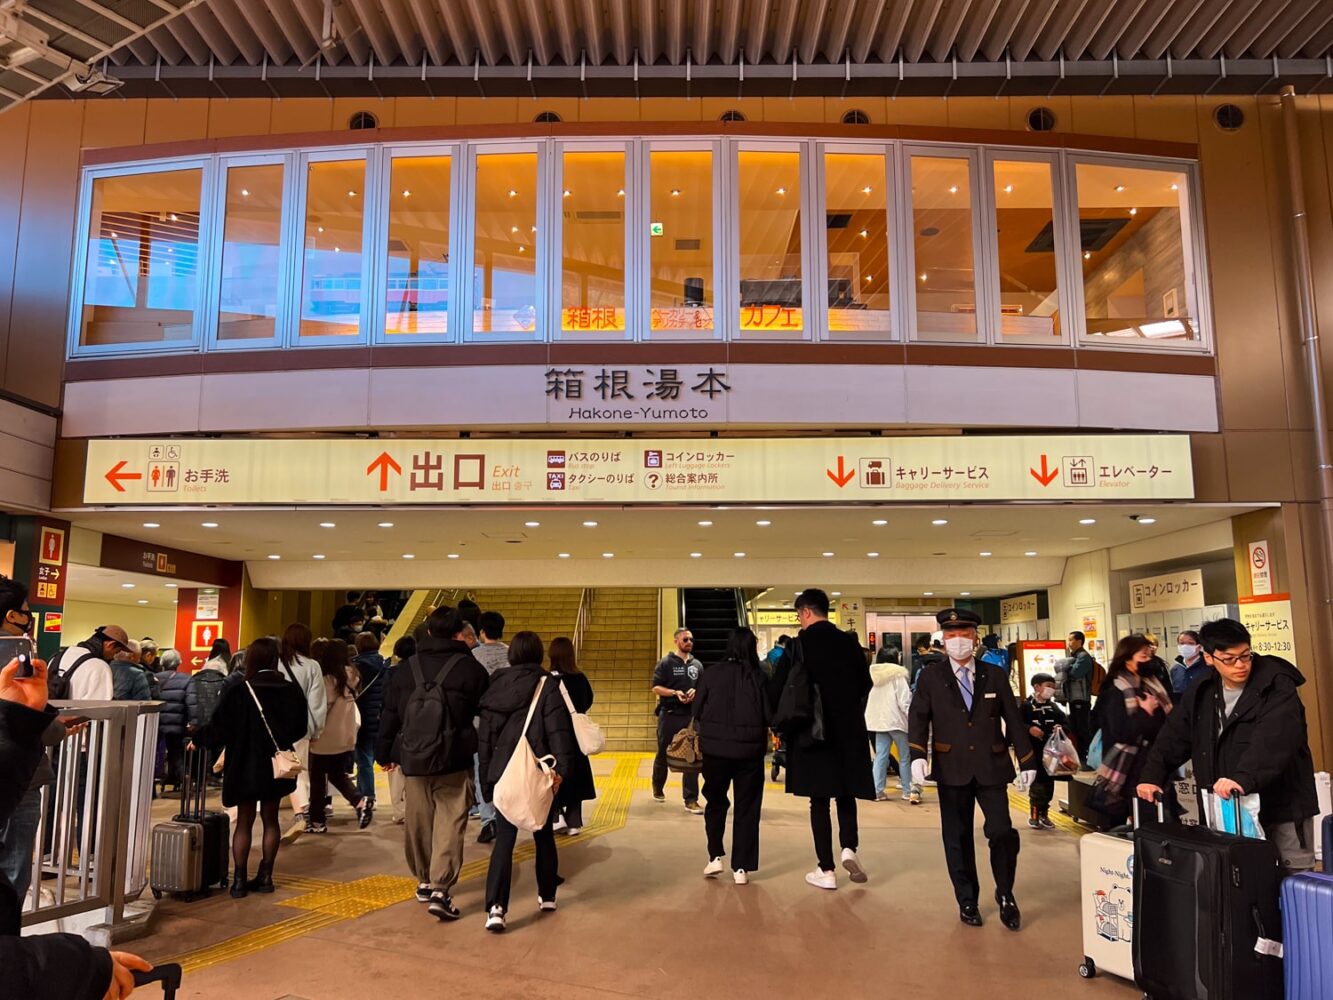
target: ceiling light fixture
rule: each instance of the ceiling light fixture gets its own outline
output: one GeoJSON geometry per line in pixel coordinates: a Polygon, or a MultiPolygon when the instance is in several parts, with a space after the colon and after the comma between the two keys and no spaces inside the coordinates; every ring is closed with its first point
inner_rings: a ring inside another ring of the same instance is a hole
{"type": "Polygon", "coordinates": [[[415,555],[411,553],[404,553],[402,556],[403,559],[410,560],[415,558],[415,555]]]}
{"type": "Polygon", "coordinates": [[[867,558],[878,558],[880,553],[876,552],[867,552],[866,554],[867,558]]]}
{"type": "Polygon", "coordinates": [[[919,279],[922,283],[927,281],[927,274],[923,273],[919,275],[919,279]]]}
{"type": "Polygon", "coordinates": [[[411,194],[410,190],[405,189],[402,193],[403,198],[410,198],[411,194]]]}
{"type": "Polygon", "coordinates": [[[1091,525],[1096,523],[1096,518],[1081,518],[1078,523],[1081,525],[1091,525]]]}
{"type": "Polygon", "coordinates": [[[701,558],[703,553],[698,552],[691,552],[690,555],[691,558],[701,558]]]}
{"type": "Polygon", "coordinates": [[[961,597],[966,597],[971,595],[971,592],[964,591],[959,593],[960,598],[961,597]]]}
{"type": "Polygon", "coordinates": [[[703,527],[709,527],[713,525],[713,522],[710,520],[701,520],[697,522],[698,526],[703,527]]]}
{"type": "Polygon", "coordinates": [[[319,524],[320,528],[331,529],[336,527],[336,523],[332,522],[320,522],[319,524]]]}
{"type": "Polygon", "coordinates": [[[872,521],[872,525],[877,526],[883,526],[887,525],[888,521],[884,519],[876,519],[872,521]]]}
{"type": "Polygon", "coordinates": [[[868,237],[868,230],[864,229],[859,232],[860,237],[864,238],[868,237]]]}
{"type": "Polygon", "coordinates": [[[606,559],[614,558],[614,553],[610,552],[602,552],[602,557],[606,559]]]}
{"type": "Polygon", "coordinates": [[[515,189],[510,189],[508,192],[508,196],[512,198],[517,197],[518,193],[515,189]]]}
{"type": "Polygon", "coordinates": [[[948,190],[950,194],[956,194],[958,191],[958,187],[955,185],[951,185],[948,190]]]}
{"type": "Polygon", "coordinates": [[[582,522],[582,526],[589,528],[593,528],[598,526],[598,522],[594,520],[590,520],[582,522]]]}
{"type": "Polygon", "coordinates": [[[931,592],[927,591],[929,592],[923,592],[923,596],[926,597],[933,597],[935,592],[931,592]]]}
{"type": "Polygon", "coordinates": [[[558,553],[558,558],[565,559],[571,558],[569,553],[561,552],[563,553],[558,553]]]}
{"type": "Polygon", "coordinates": [[[747,554],[744,552],[734,552],[733,554],[735,558],[744,558],[747,554]]]}
{"type": "Polygon", "coordinates": [[[133,589],[137,586],[133,583],[124,583],[120,586],[125,589],[133,589]]]}
{"type": "Polygon", "coordinates": [[[823,557],[827,558],[830,557],[834,557],[835,553],[831,551],[827,551],[822,553],[823,557]]]}
{"type": "Polygon", "coordinates": [[[248,189],[243,188],[240,193],[241,193],[242,197],[248,197],[250,193],[248,189]]]}
{"type": "Polygon", "coordinates": [[[540,526],[540,522],[536,521],[526,521],[524,527],[535,528],[540,526]]]}
{"type": "Polygon", "coordinates": [[[872,193],[872,187],[868,185],[862,188],[862,193],[867,195],[872,193]]]}
{"type": "Polygon", "coordinates": [[[1012,193],[1014,188],[1012,184],[1007,184],[1003,189],[1006,194],[1012,193]]]}
{"type": "Polygon", "coordinates": [[[326,558],[324,554],[317,554],[312,554],[312,559],[317,560],[323,560],[326,558]]]}
{"type": "Polygon", "coordinates": [[[617,190],[617,197],[625,197],[625,190],[622,188],[617,190]]]}
{"type": "Polygon", "coordinates": [[[210,522],[202,522],[201,527],[208,529],[216,528],[220,525],[216,522],[210,522]]]}
{"type": "Polygon", "coordinates": [[[988,551],[981,551],[979,554],[980,557],[991,557],[993,552],[988,551]]]}
{"type": "Polygon", "coordinates": [[[873,280],[873,276],[871,274],[867,274],[864,278],[864,282],[870,282],[873,280]]]}
{"type": "Polygon", "coordinates": [[[678,197],[681,195],[681,191],[678,189],[672,189],[670,193],[671,197],[678,197]]]}
{"type": "Polygon", "coordinates": [[[1134,216],[1137,214],[1137,208],[1132,206],[1129,210],[1129,215],[1134,216]]]}
{"type": "Polygon", "coordinates": [[[1170,190],[1174,191],[1178,191],[1179,187],[1178,183],[1172,183],[1170,186],[1170,190]]]}
{"type": "Polygon", "coordinates": [[[1114,191],[1118,193],[1124,192],[1126,188],[1123,184],[1118,184],[1114,186],[1114,191]]]}
{"type": "Polygon", "coordinates": [[[394,523],[385,521],[386,522],[379,522],[377,526],[380,528],[390,528],[394,527],[394,523]]]}
{"type": "Polygon", "coordinates": [[[1035,551],[1029,551],[1031,550],[1023,552],[1025,557],[1034,557],[1039,554],[1035,551]]]}
{"type": "Polygon", "coordinates": [[[160,527],[160,523],[156,522],[143,522],[143,527],[150,529],[155,529],[160,527]]]}
{"type": "Polygon", "coordinates": [[[349,189],[347,193],[348,197],[355,197],[357,193],[354,189],[349,189]]]}
{"type": "Polygon", "coordinates": [[[765,527],[770,526],[772,522],[768,520],[760,520],[756,521],[756,526],[765,527]]]}
{"type": "Polygon", "coordinates": [[[572,192],[568,189],[563,190],[563,197],[566,198],[570,197],[572,192]]]}
{"type": "Polygon", "coordinates": [[[1148,525],[1155,524],[1157,519],[1153,517],[1137,517],[1137,523],[1141,525],[1148,525]]]}
{"type": "Polygon", "coordinates": [[[1083,251],[1083,258],[1086,260],[1090,259],[1092,255],[1090,251],[1083,251]]]}
{"type": "Polygon", "coordinates": [[[456,553],[449,553],[446,558],[455,560],[460,558],[460,554],[456,553]]]}
{"type": "Polygon", "coordinates": [[[278,554],[270,554],[266,557],[270,560],[280,560],[281,556],[278,554]]]}
{"type": "Polygon", "coordinates": [[[786,187],[780,187],[775,191],[779,195],[786,195],[786,187]]]}
{"type": "Polygon", "coordinates": [[[946,519],[939,518],[931,520],[932,525],[939,526],[947,525],[950,522],[946,519]]]}

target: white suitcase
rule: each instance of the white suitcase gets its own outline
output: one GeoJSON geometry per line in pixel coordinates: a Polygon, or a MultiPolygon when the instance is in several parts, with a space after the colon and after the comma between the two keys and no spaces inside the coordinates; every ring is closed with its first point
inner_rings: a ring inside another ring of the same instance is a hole
{"type": "Polygon", "coordinates": [[[1103,834],[1087,834],[1080,839],[1080,887],[1084,958],[1078,970],[1081,977],[1091,978],[1101,971],[1132,981],[1134,977],[1132,944],[1133,928],[1133,872],[1134,842],[1128,838],[1103,834]]]}
{"type": "Polygon", "coordinates": [[[1317,772],[1315,778],[1319,807],[1320,811],[1314,822],[1316,857],[1323,862],[1326,873],[1333,869],[1333,860],[1324,857],[1322,832],[1324,817],[1333,813],[1333,783],[1328,772],[1317,772]]]}

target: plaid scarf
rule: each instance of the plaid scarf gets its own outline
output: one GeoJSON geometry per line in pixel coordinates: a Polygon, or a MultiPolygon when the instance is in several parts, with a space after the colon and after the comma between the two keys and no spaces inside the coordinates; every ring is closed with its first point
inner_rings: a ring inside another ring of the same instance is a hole
{"type": "MultiPolygon", "coordinates": [[[[1121,743],[1117,742],[1105,750],[1094,780],[1095,796],[1107,805],[1122,803],[1125,797],[1126,785],[1135,760],[1142,748],[1139,744],[1121,743]]],[[[1169,714],[1173,706],[1170,698],[1157,678],[1122,673],[1116,677],[1113,683],[1123,696],[1127,717],[1143,709],[1140,700],[1140,694],[1151,694],[1157,699],[1163,712],[1169,714]]]]}

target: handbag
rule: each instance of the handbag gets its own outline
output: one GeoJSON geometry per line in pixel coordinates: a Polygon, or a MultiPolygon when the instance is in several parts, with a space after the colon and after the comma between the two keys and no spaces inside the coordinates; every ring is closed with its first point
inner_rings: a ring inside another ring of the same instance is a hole
{"type": "Polygon", "coordinates": [[[695,773],[702,770],[702,754],[699,735],[693,718],[688,725],[677,732],[669,742],[666,752],[666,762],[669,769],[681,773],[695,773]]]}
{"type": "Polygon", "coordinates": [[[245,684],[255,703],[265,727],[276,750],[271,759],[273,775],[276,780],[293,779],[302,772],[303,767],[299,758],[294,750],[281,748],[268,723],[262,706],[250,683],[246,680],[245,684]]]}
{"type": "Polygon", "coordinates": [[[585,713],[577,712],[573,703],[561,680],[560,689],[571,716],[575,736],[581,752],[587,757],[604,751],[606,740],[602,728],[585,713]]]}
{"type": "Polygon", "coordinates": [[[546,678],[542,677],[538,684],[513,753],[494,789],[492,803],[508,821],[518,828],[532,832],[543,829],[548,821],[555,793],[555,758],[549,754],[539,757],[533,750],[527,739],[527,732],[543,691],[546,678]]]}

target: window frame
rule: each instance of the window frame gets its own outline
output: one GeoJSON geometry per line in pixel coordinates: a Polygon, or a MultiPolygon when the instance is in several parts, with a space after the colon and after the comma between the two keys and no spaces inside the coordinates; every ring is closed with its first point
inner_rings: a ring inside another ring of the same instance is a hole
{"type": "Polygon", "coordinates": [[[990,315],[986,307],[986,285],[984,259],[985,248],[980,222],[983,217],[981,154],[986,147],[965,145],[901,143],[897,191],[903,207],[899,214],[903,244],[902,253],[906,266],[903,272],[905,307],[909,325],[904,329],[908,343],[942,346],[986,346],[992,343],[990,315]],[[966,160],[969,171],[969,192],[974,280],[973,287],[977,333],[972,339],[922,338],[918,328],[915,209],[912,199],[912,164],[915,157],[966,160]]]}
{"type": "Polygon", "coordinates": [[[1077,314],[1081,326],[1082,316],[1073,312],[1070,287],[1077,251],[1070,248],[1081,245],[1076,233],[1077,221],[1070,227],[1065,186],[1063,182],[1063,164],[1059,151],[1021,147],[989,146],[983,148],[982,169],[984,224],[981,228],[986,265],[985,270],[986,297],[984,303],[990,329],[988,345],[1021,348],[1069,348],[1075,343],[1073,319],[1077,314]],[[1058,306],[1062,320],[1060,337],[1039,343],[1025,340],[1006,340],[1003,335],[1003,320],[1000,310],[1000,260],[998,244],[998,195],[995,188],[994,167],[997,162],[1046,163],[1050,169],[1053,231],[1058,306]]]}
{"type": "Polygon", "coordinates": [[[897,202],[898,189],[897,178],[898,143],[817,142],[814,154],[813,199],[818,208],[818,218],[823,224],[815,227],[817,233],[815,255],[816,274],[823,279],[816,303],[816,335],[813,339],[823,342],[853,343],[858,342],[893,343],[904,340],[905,319],[902,313],[903,287],[906,275],[903,269],[903,256],[897,222],[901,209],[897,202]],[[890,298],[889,309],[891,329],[833,332],[829,325],[828,287],[830,263],[828,255],[826,156],[830,154],[879,155],[884,157],[885,206],[890,298]]]}
{"type": "Polygon", "coordinates": [[[435,143],[387,144],[374,150],[378,172],[383,181],[378,185],[374,234],[376,277],[373,311],[374,321],[371,342],[374,346],[405,346],[459,342],[464,313],[462,309],[464,293],[460,256],[458,249],[459,220],[463,218],[461,163],[461,143],[435,143]],[[390,334],[387,330],[388,243],[392,194],[392,166],[397,159],[438,158],[446,156],[450,161],[448,268],[449,300],[447,311],[447,329],[445,333],[390,334]]]}
{"type": "Polygon", "coordinates": [[[86,284],[93,190],[96,181],[107,178],[154,174],[193,169],[200,169],[199,235],[197,255],[198,267],[203,268],[205,251],[211,244],[215,214],[211,211],[211,199],[217,168],[217,156],[191,156],[84,169],[78,190],[74,255],[66,321],[67,355],[69,359],[84,358],[198,353],[202,350],[205,315],[208,308],[208,287],[212,282],[211,275],[200,274],[196,281],[196,293],[189,341],[156,342],[102,345],[85,345],[81,343],[83,309],[86,284]]]}
{"type": "Polygon", "coordinates": [[[1081,350],[1103,350],[1151,353],[1214,355],[1210,289],[1206,264],[1207,250],[1203,225],[1199,166],[1197,161],[1177,158],[1067,150],[1063,154],[1065,166],[1064,185],[1066,202],[1069,207],[1067,225],[1074,246],[1080,247],[1077,165],[1118,166],[1128,169],[1172,171],[1183,174],[1186,182],[1186,207],[1180,214],[1183,267],[1198,329],[1198,339],[1182,342],[1138,338],[1119,341],[1115,338],[1089,336],[1087,332],[1084,282],[1081,268],[1076,268],[1078,281],[1072,282],[1071,297],[1078,325],[1076,347],[1081,350]]]}

